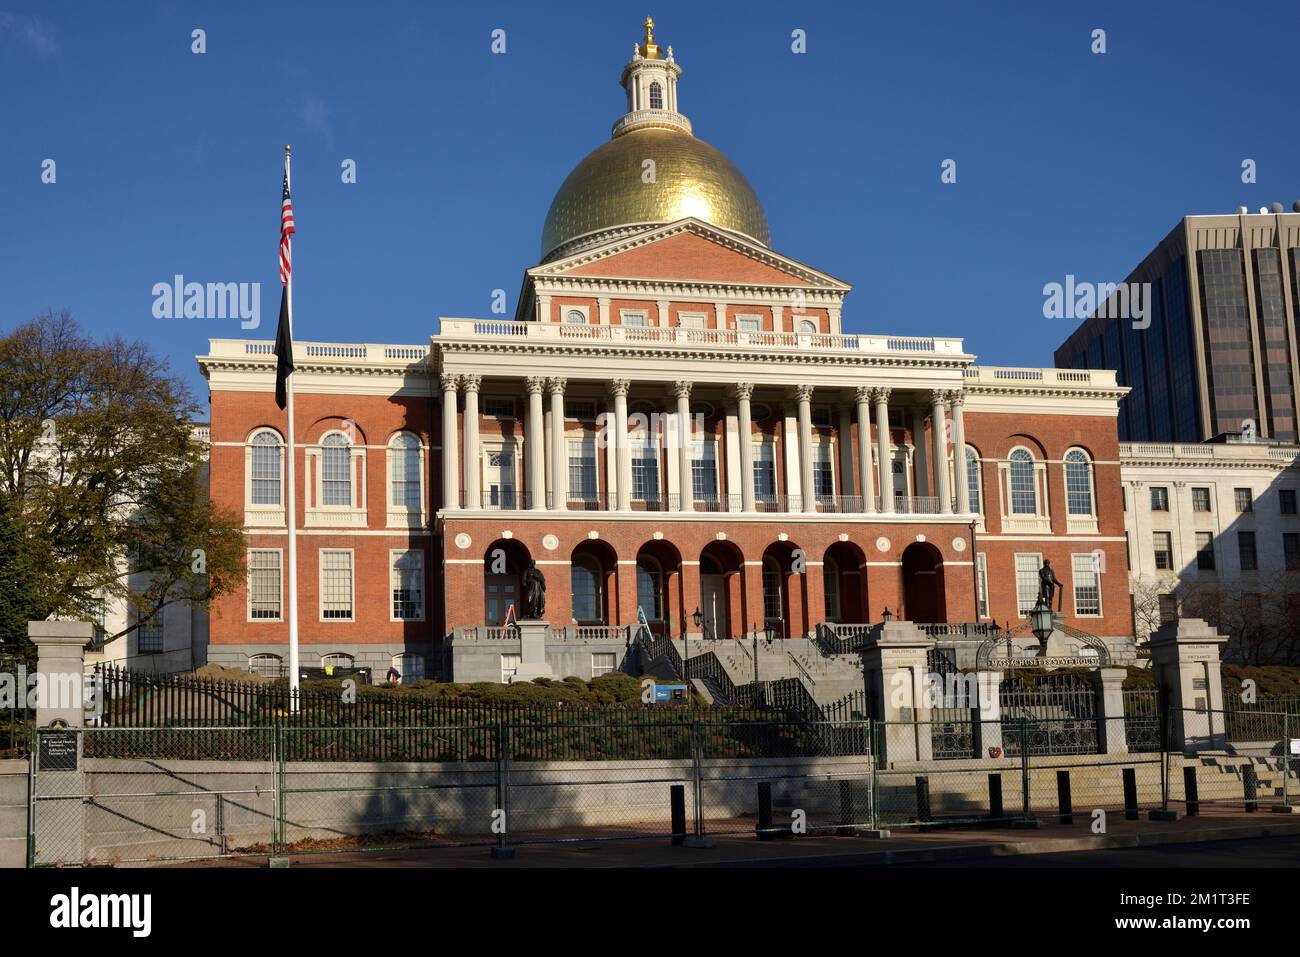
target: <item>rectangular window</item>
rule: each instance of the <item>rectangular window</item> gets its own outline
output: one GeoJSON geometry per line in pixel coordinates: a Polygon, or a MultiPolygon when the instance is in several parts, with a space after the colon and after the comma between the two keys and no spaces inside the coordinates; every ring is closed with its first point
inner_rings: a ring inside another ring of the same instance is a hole
{"type": "Polygon", "coordinates": [[[321,620],[353,620],[353,575],[352,552],[348,550],[322,549],[320,556],[321,620]]]}
{"type": "Polygon", "coordinates": [[[616,665],[616,657],[615,653],[593,653],[591,657],[592,659],[592,678],[614,672],[616,665]]]}
{"type": "Polygon", "coordinates": [[[1193,511],[1198,512],[1210,513],[1211,509],[1211,502],[1210,489],[1207,487],[1192,487],[1192,495],[1193,511]]]}
{"type": "Polygon", "coordinates": [[[830,439],[814,443],[813,449],[813,469],[814,493],[818,499],[829,499],[834,495],[833,476],[833,448],[830,439]]]}
{"type": "Polygon", "coordinates": [[[703,502],[716,502],[718,498],[717,459],[717,444],[713,440],[691,445],[692,483],[692,490],[695,500],[703,502]]]}
{"type": "Polygon", "coordinates": [[[980,552],[977,556],[977,614],[979,618],[985,618],[989,616],[987,563],[987,555],[980,552]]]}
{"type": "Polygon", "coordinates": [[[621,315],[621,321],[623,326],[632,326],[643,327],[647,325],[647,314],[644,312],[623,312],[621,315]]]}
{"type": "Polygon", "coordinates": [[[1283,533],[1283,539],[1285,570],[1290,571],[1300,570],[1300,534],[1292,533],[1283,533]]]}
{"type": "Polygon", "coordinates": [[[1021,617],[1034,607],[1038,597],[1040,584],[1039,572],[1042,562],[1041,553],[1015,553],[1015,565],[1018,611],[1021,617]]]}
{"type": "Polygon", "coordinates": [[[567,420],[586,421],[596,421],[596,404],[594,400],[572,399],[565,399],[565,416],[567,420]]]}
{"type": "Polygon", "coordinates": [[[747,332],[759,332],[761,329],[761,319],[754,317],[737,317],[737,327],[738,331],[747,332]]]}
{"type": "Polygon", "coordinates": [[[1098,616],[1102,615],[1100,585],[1100,575],[1097,556],[1092,553],[1072,555],[1073,591],[1076,616],[1098,616]]]}
{"type": "Polygon", "coordinates": [[[1257,571],[1257,559],[1255,533],[1248,531],[1237,532],[1239,560],[1241,571],[1257,571]]]}
{"type": "Polygon", "coordinates": [[[514,398],[497,396],[483,396],[482,401],[482,414],[487,417],[506,420],[516,419],[516,407],[514,398]]]}
{"type": "Polygon", "coordinates": [[[680,313],[678,316],[678,326],[685,329],[701,330],[705,328],[705,315],[701,313],[680,313]]]}
{"type": "Polygon", "coordinates": [[[418,550],[390,551],[391,566],[392,616],[393,620],[420,620],[424,617],[423,594],[424,579],[423,552],[418,550]]]}
{"type": "Polygon", "coordinates": [[[155,616],[148,621],[140,624],[137,630],[137,637],[138,653],[143,654],[151,654],[162,653],[164,649],[164,628],[161,618],[162,612],[158,612],[155,616]]]}
{"type": "Polygon", "coordinates": [[[1253,512],[1253,495],[1251,489],[1247,488],[1235,488],[1234,494],[1236,509],[1239,513],[1253,512]]]}
{"type": "Polygon", "coordinates": [[[268,432],[263,432],[255,436],[251,454],[251,477],[252,481],[251,498],[252,505],[263,505],[276,506],[281,504],[280,497],[283,446],[268,432]]]}
{"type": "Polygon", "coordinates": [[[1164,487],[1154,486],[1150,488],[1151,506],[1151,511],[1168,511],[1168,490],[1164,487]]]}
{"type": "Polygon", "coordinates": [[[486,454],[485,487],[487,495],[487,503],[489,507],[507,509],[517,509],[515,457],[513,451],[497,450],[488,450],[486,454]]]}
{"type": "Polygon", "coordinates": [[[279,550],[251,549],[248,555],[250,618],[258,620],[279,620],[281,616],[281,593],[282,589],[281,554],[279,550]]]}
{"type": "Polygon", "coordinates": [[[1213,541],[1213,532],[1196,532],[1197,554],[1197,570],[1211,571],[1216,569],[1213,541]]]}
{"type": "Polygon", "coordinates": [[[1284,515],[1297,515],[1297,502],[1295,490],[1289,489],[1283,489],[1279,491],[1280,512],[1284,515]]]}
{"type": "Polygon", "coordinates": [[[1176,620],[1178,616],[1178,609],[1176,597],[1172,594],[1160,594],[1158,597],[1159,616],[1161,624],[1176,620]]]}
{"type": "Polygon", "coordinates": [[[775,450],[774,443],[767,441],[753,442],[752,453],[754,476],[754,489],[756,499],[766,501],[774,500],[776,493],[775,450]]]}
{"type": "Polygon", "coordinates": [[[420,466],[421,450],[417,443],[413,448],[406,445],[399,445],[391,449],[390,456],[392,472],[391,495],[391,504],[392,508],[420,509],[420,466]]]}
{"type": "Polygon", "coordinates": [[[596,437],[589,435],[582,438],[568,440],[568,499],[594,503],[598,500],[596,437]]]}
{"type": "Polygon", "coordinates": [[[1154,559],[1156,570],[1173,570],[1172,536],[1170,532],[1157,531],[1153,533],[1154,559]]]}
{"type": "Polygon", "coordinates": [[[658,471],[659,459],[657,442],[651,439],[633,437],[630,441],[632,472],[632,498],[638,501],[656,504],[659,500],[659,476],[658,471]]]}
{"type": "Polygon", "coordinates": [[[814,428],[832,428],[832,409],[828,406],[817,406],[812,409],[811,414],[811,423],[814,428]]]}

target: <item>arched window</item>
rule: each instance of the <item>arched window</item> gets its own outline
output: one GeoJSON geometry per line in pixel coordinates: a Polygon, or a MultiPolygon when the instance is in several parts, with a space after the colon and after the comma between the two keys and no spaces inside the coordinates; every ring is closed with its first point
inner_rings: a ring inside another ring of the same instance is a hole
{"type": "Polygon", "coordinates": [[[1009,455],[1010,473],[1011,513],[1017,515],[1038,515],[1038,509],[1034,461],[1030,451],[1019,447],[1009,455]]]}
{"type": "Polygon", "coordinates": [[[424,657],[418,654],[407,653],[392,656],[392,666],[399,674],[399,680],[401,684],[409,684],[423,680],[425,676],[425,668],[424,657]]]}
{"type": "Polygon", "coordinates": [[[783,605],[781,588],[782,580],[781,569],[776,559],[769,556],[763,559],[762,574],[762,584],[764,615],[766,621],[781,621],[783,617],[783,605]]]}
{"type": "Polygon", "coordinates": [[[339,432],[331,432],[322,439],[322,504],[328,506],[352,506],[351,450],[351,444],[347,436],[339,432]]]}
{"type": "MultiPolygon", "coordinates": [[[[580,555],[573,558],[571,565],[572,602],[573,617],[577,622],[587,624],[599,624],[604,622],[603,607],[602,571],[596,559],[590,555],[580,555]]],[[[638,585],[641,577],[638,573],[638,585]]],[[[650,617],[648,609],[646,617],[650,617]]]]}
{"type": "Polygon", "coordinates": [[[663,105],[662,86],[657,82],[652,82],[649,89],[650,109],[663,109],[663,105]]]}
{"type": "Polygon", "coordinates": [[[982,514],[980,480],[981,472],[978,454],[968,445],[965,450],[966,460],[968,495],[968,510],[974,514],[982,514]]]}
{"type": "Polygon", "coordinates": [[[390,501],[393,508],[419,510],[421,503],[420,460],[421,451],[419,438],[410,432],[399,432],[390,440],[389,449],[390,483],[390,501]]]}
{"type": "Polygon", "coordinates": [[[321,665],[328,675],[335,669],[352,669],[354,659],[350,654],[342,653],[333,653],[321,656],[321,665]]]}
{"type": "Polygon", "coordinates": [[[565,315],[564,322],[568,324],[586,324],[587,320],[583,312],[575,309],[567,311],[565,315]]]}
{"type": "Polygon", "coordinates": [[[840,620],[840,572],[838,564],[832,559],[827,558],[823,566],[823,582],[825,615],[828,621],[835,622],[840,620]]]}
{"type": "Polygon", "coordinates": [[[804,320],[800,322],[799,329],[800,332],[806,334],[813,334],[817,333],[818,329],[816,322],[809,320],[804,320]]]}
{"type": "Polygon", "coordinates": [[[1066,453],[1064,460],[1067,512],[1070,515],[1091,516],[1095,514],[1094,507],[1092,464],[1090,458],[1083,450],[1075,448],[1066,453]]]}
{"type": "Polygon", "coordinates": [[[281,484],[283,453],[283,447],[279,434],[271,430],[266,429],[256,432],[251,441],[252,450],[251,473],[251,504],[256,505],[278,506],[282,504],[281,495],[281,484]]]}
{"type": "Polygon", "coordinates": [[[271,677],[280,677],[283,672],[281,656],[272,654],[258,654],[249,657],[249,671],[260,676],[271,677]]]}
{"type": "Polygon", "coordinates": [[[650,621],[664,621],[663,592],[663,572],[657,561],[649,557],[642,557],[637,560],[637,597],[638,607],[650,621]]]}

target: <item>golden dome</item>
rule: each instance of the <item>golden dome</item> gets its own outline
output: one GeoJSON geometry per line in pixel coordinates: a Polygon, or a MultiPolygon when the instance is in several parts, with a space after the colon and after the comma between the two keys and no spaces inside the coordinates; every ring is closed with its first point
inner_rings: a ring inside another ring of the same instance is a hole
{"type": "Polygon", "coordinates": [[[542,236],[542,259],[561,246],[582,237],[629,225],[657,225],[692,216],[769,246],[770,236],[765,214],[752,187],[738,169],[718,150],[681,129],[645,127],[625,132],[591,152],[568,176],[555,196],[547,215],[542,236]],[[654,182],[643,182],[644,161],[654,160],[654,182]]]}

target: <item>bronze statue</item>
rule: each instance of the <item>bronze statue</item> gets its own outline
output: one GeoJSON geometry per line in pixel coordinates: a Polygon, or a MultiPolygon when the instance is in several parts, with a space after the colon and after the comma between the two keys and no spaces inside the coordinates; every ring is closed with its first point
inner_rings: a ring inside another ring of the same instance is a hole
{"type": "Polygon", "coordinates": [[[524,618],[534,620],[541,619],[545,612],[545,594],[546,586],[545,579],[542,573],[536,566],[536,561],[530,561],[522,576],[524,618]]]}
{"type": "Polygon", "coordinates": [[[1049,609],[1052,607],[1052,600],[1054,590],[1057,600],[1057,611],[1059,611],[1063,595],[1064,586],[1056,576],[1050,565],[1050,560],[1044,559],[1039,572],[1040,583],[1039,600],[1044,601],[1049,609]]]}

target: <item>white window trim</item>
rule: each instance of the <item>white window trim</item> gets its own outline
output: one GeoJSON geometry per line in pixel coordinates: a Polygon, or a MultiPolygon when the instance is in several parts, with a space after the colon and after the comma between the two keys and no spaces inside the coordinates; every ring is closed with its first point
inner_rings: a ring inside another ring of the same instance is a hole
{"type": "Polygon", "coordinates": [[[1040,570],[1042,566],[1043,556],[1042,552],[1017,552],[1013,554],[1013,578],[1017,617],[1020,618],[1026,618],[1029,612],[1020,610],[1019,578],[1018,559],[1022,557],[1033,557],[1035,561],[1035,567],[1040,570]]]}
{"type": "Polygon", "coordinates": [[[428,448],[417,434],[408,430],[401,430],[390,437],[386,450],[385,497],[387,520],[387,527],[408,528],[423,527],[428,524],[427,468],[428,448]],[[397,506],[392,503],[392,494],[395,453],[399,451],[393,444],[399,435],[408,434],[415,438],[418,444],[419,506],[415,508],[407,506],[397,506]]]}
{"type": "MultiPolygon", "coordinates": [[[[988,504],[983,481],[983,467],[984,461],[978,449],[968,443],[965,449],[973,454],[975,462],[975,488],[979,502],[980,508],[976,522],[976,531],[981,534],[986,532],[986,516],[988,504]]],[[[969,501],[962,503],[964,509],[969,507],[969,501]]],[[[966,468],[966,462],[963,457],[962,467],[966,468]]],[[[952,488],[956,488],[955,480],[952,488]]]]}
{"type": "MultiPolygon", "coordinates": [[[[512,408],[517,410],[518,404],[513,396],[501,394],[487,394],[480,397],[481,409],[486,410],[488,401],[498,401],[511,403],[512,408]]],[[[517,412],[506,415],[482,411],[482,417],[499,421],[516,421],[518,417],[517,412]]]]}
{"type": "MultiPolygon", "coordinates": [[[[564,437],[565,445],[565,468],[567,497],[569,502],[584,502],[588,500],[583,498],[568,480],[569,473],[573,460],[570,442],[590,443],[592,454],[592,474],[596,500],[599,501],[602,493],[599,448],[599,436],[596,431],[579,426],[566,428],[564,437]]],[[[585,420],[566,420],[579,423],[585,420]]]]}
{"type": "MultiPolygon", "coordinates": [[[[310,485],[313,494],[306,509],[305,525],[309,527],[365,527],[367,523],[367,509],[368,501],[366,479],[367,446],[354,442],[344,431],[333,429],[322,434],[318,443],[305,449],[306,468],[311,476],[310,485]],[[349,505],[323,505],[323,465],[324,439],[332,434],[338,434],[348,438],[351,449],[349,460],[351,472],[350,493],[351,501],[349,505]]],[[[386,487],[384,494],[387,502],[388,492],[386,487]]]]}
{"type": "Polygon", "coordinates": [[[704,312],[689,312],[683,311],[678,313],[678,327],[687,329],[702,330],[708,328],[708,314],[704,312]]]}
{"type": "Polygon", "coordinates": [[[244,483],[244,525],[251,527],[286,527],[286,512],[284,503],[286,491],[286,450],[284,437],[276,429],[269,427],[258,427],[251,431],[245,440],[244,483]],[[252,500],[253,480],[252,471],[253,449],[253,441],[256,436],[263,433],[273,434],[279,442],[280,450],[280,503],[276,505],[255,505],[252,500]]]}
{"type": "Polygon", "coordinates": [[[1046,462],[1026,446],[1020,445],[1009,450],[1006,458],[999,462],[999,491],[1003,532],[1036,533],[1051,534],[1049,487],[1046,462]],[[1035,515],[1015,514],[1011,511],[1012,495],[1010,477],[1011,454],[1022,449],[1029,453],[1032,461],[1036,503],[1035,515]]]}
{"type": "Polygon", "coordinates": [[[1071,589],[1074,614],[1076,618],[1104,618],[1104,611],[1101,564],[1095,552],[1087,552],[1085,553],[1071,553],[1071,589]],[[1075,582],[1076,571],[1075,566],[1076,561],[1081,558],[1086,558],[1092,561],[1092,570],[1096,577],[1098,611],[1094,613],[1080,613],[1079,608],[1078,592],[1075,582]]]}
{"type": "Polygon", "coordinates": [[[522,664],[522,658],[521,654],[515,653],[506,653],[500,655],[500,671],[502,684],[510,684],[516,675],[519,668],[522,664]],[[507,675],[507,663],[513,666],[507,675]]]}
{"type": "Polygon", "coordinates": [[[705,453],[707,445],[712,447],[713,480],[715,500],[720,501],[724,493],[721,486],[719,467],[719,445],[716,435],[706,434],[701,437],[699,441],[690,441],[687,446],[687,453],[689,458],[691,477],[691,495],[695,497],[694,480],[696,462],[706,463],[710,460],[705,453]]]}
{"type": "Polygon", "coordinates": [[[1066,506],[1067,534],[1098,534],[1099,528],[1095,468],[1095,463],[1092,457],[1085,449],[1076,446],[1068,448],[1062,458],[1062,483],[1063,501],[1066,506]],[[1067,470],[1069,465],[1067,458],[1071,453],[1076,451],[1084,454],[1087,464],[1087,470],[1091,508],[1090,515],[1070,515],[1069,510],[1069,494],[1067,470]]]}
{"type": "Polygon", "coordinates": [[[578,325],[579,323],[569,321],[569,317],[570,313],[580,313],[583,317],[583,322],[580,324],[590,325],[590,308],[588,305],[570,304],[563,304],[561,307],[560,324],[571,325],[578,325]]]}
{"type": "Polygon", "coordinates": [[[764,316],[761,314],[740,313],[733,316],[736,331],[751,334],[763,333],[763,322],[764,316]],[[747,322],[752,321],[758,324],[756,329],[748,330],[742,328],[742,322],[747,322]]]}
{"type": "Polygon", "coordinates": [[[317,553],[318,581],[318,620],[323,624],[355,623],[357,619],[357,603],[355,549],[351,548],[322,548],[317,553]],[[325,586],[324,577],[325,567],[324,556],[330,553],[348,553],[350,557],[349,566],[351,615],[346,618],[332,617],[327,619],[324,614],[325,596],[325,586]]]}
{"type": "MultiPolygon", "coordinates": [[[[427,583],[429,578],[426,558],[424,549],[419,548],[389,549],[389,588],[387,597],[390,622],[398,623],[421,622],[425,621],[427,617],[428,593],[427,583]],[[399,556],[405,556],[412,553],[420,554],[421,569],[420,592],[421,596],[420,613],[419,617],[403,618],[395,617],[393,613],[393,599],[392,592],[397,583],[396,576],[396,562],[399,556]]],[[[354,615],[355,613],[355,594],[354,596],[354,615]]]]}
{"type": "Polygon", "coordinates": [[[613,673],[618,670],[618,665],[617,654],[613,652],[593,652],[591,655],[591,670],[592,678],[599,677],[600,675],[613,673]],[[596,668],[596,662],[597,658],[607,658],[612,659],[612,664],[607,670],[603,670],[597,673],[596,668]]]}
{"type": "Polygon", "coordinates": [[[286,573],[283,548],[271,548],[251,547],[247,549],[248,557],[254,552],[275,552],[279,557],[280,580],[279,599],[279,614],[276,618],[252,617],[252,596],[251,577],[246,577],[245,581],[246,597],[246,621],[253,624],[272,624],[285,621],[285,599],[286,587],[285,583],[286,573]]]}
{"type": "Polygon", "coordinates": [[[648,308],[619,308],[620,324],[624,326],[648,327],[654,324],[650,322],[649,316],[650,314],[648,308]],[[637,323],[629,323],[627,318],[631,316],[639,316],[644,321],[637,323]]]}
{"type": "MultiPolygon", "coordinates": [[[[489,479],[498,473],[493,468],[490,463],[490,456],[495,455],[509,454],[512,458],[511,470],[513,481],[511,488],[517,510],[522,507],[521,460],[524,453],[524,438],[513,436],[491,436],[480,439],[479,463],[481,479],[480,483],[482,499],[486,503],[490,494],[489,479]]],[[[509,510],[490,505],[485,507],[491,510],[509,510]]]]}
{"type": "Polygon", "coordinates": [[[987,553],[980,552],[976,556],[977,590],[976,601],[977,617],[991,617],[991,610],[987,571],[987,553]],[[981,603],[985,606],[982,614],[978,611],[981,603]]]}

